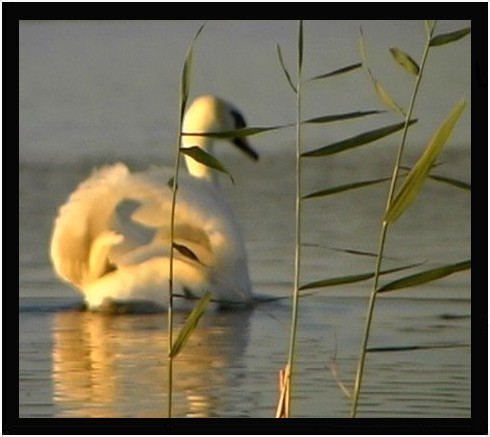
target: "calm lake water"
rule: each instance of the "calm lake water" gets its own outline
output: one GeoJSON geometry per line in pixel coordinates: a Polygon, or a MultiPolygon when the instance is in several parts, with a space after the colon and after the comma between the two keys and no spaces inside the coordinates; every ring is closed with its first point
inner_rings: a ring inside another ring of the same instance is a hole
{"type": "MultiPolygon", "coordinates": [[[[86,178],[95,166],[122,160],[135,170],[157,163],[169,166],[175,133],[179,74],[185,53],[199,22],[37,22],[20,24],[20,72],[19,417],[165,417],[167,405],[167,314],[111,316],[77,311],[81,296],[53,275],[48,255],[51,227],[58,208],[80,181],[86,178]]],[[[463,272],[431,284],[379,296],[371,340],[372,348],[400,347],[408,350],[369,353],[358,417],[471,417],[471,273],[463,272]]],[[[286,364],[290,324],[290,301],[286,299],[261,305],[250,311],[208,312],[175,363],[174,415],[181,417],[273,417],[278,396],[278,371],[286,364]]],[[[294,243],[294,130],[288,129],[250,139],[262,157],[256,165],[222,146],[217,153],[235,177],[235,186],[225,179],[221,182],[244,232],[255,293],[281,297],[290,295],[293,279],[294,243]]],[[[289,63],[293,66],[296,23],[210,22],[197,44],[193,94],[216,93],[238,104],[252,126],[285,124],[294,120],[294,100],[275,59],[275,42],[282,44],[289,63]]],[[[296,417],[349,417],[350,403],[338,386],[332,370],[351,388],[363,331],[370,281],[351,285],[324,289],[301,299],[298,340],[298,355],[292,411],[296,417]]],[[[382,184],[352,192],[304,202],[302,283],[332,277],[368,272],[374,268],[374,258],[345,251],[375,252],[388,185],[382,184]]],[[[385,268],[424,261],[409,273],[471,258],[471,201],[469,192],[430,180],[418,199],[388,234],[385,268]]],[[[304,192],[390,175],[399,138],[391,137],[367,148],[304,163],[304,192]]],[[[420,118],[405,163],[411,166],[428,137],[462,95],[470,96],[468,41],[444,50],[461,60],[448,78],[454,86],[441,97],[435,75],[427,77],[427,97],[422,98],[420,118]],[[426,102],[433,91],[433,105],[426,102]]],[[[305,64],[312,76],[357,61],[355,46],[359,22],[306,22],[305,64]],[[347,47],[344,51],[336,50],[340,41],[347,47]]],[[[379,107],[363,74],[359,73],[323,89],[314,83],[305,96],[305,117],[379,107]]],[[[471,182],[470,107],[433,173],[471,182]]],[[[305,149],[312,149],[364,131],[399,121],[389,113],[379,118],[305,129],[305,149]]],[[[394,43],[419,54],[424,30],[411,23],[386,23],[385,35],[392,35],[394,43]]],[[[362,22],[365,35],[372,35],[373,57],[381,40],[379,23],[362,22]]],[[[385,80],[408,90],[411,84],[395,68],[385,80]]],[[[441,30],[454,30],[468,23],[441,23],[441,30]]],[[[444,68],[442,57],[434,53],[433,69],[444,68]]],[[[186,314],[177,314],[176,327],[182,324],[186,314]]],[[[386,282],[407,273],[382,278],[386,282]]]]}

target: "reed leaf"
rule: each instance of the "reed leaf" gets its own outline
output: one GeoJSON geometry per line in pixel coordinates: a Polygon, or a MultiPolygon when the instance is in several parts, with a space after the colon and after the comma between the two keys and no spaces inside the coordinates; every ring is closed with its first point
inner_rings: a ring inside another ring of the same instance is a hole
{"type": "Polygon", "coordinates": [[[217,132],[183,132],[182,135],[192,137],[192,136],[207,137],[211,137],[221,139],[227,139],[242,138],[255,135],[273,130],[280,129],[293,126],[289,124],[287,125],[281,125],[266,127],[248,127],[231,130],[227,131],[217,132]]]}
{"type": "Polygon", "coordinates": [[[327,123],[345,120],[363,117],[375,114],[382,113],[386,111],[374,110],[369,110],[367,111],[357,111],[339,114],[335,114],[331,115],[317,117],[303,121],[302,123],[312,124],[316,124],[327,123]]]}
{"type": "Polygon", "coordinates": [[[384,88],[378,80],[373,77],[371,77],[377,95],[381,103],[385,105],[388,108],[404,116],[406,115],[404,110],[396,102],[391,96],[388,91],[384,88]]]}
{"type": "Polygon", "coordinates": [[[432,31],[436,22],[436,20],[424,20],[424,24],[426,31],[428,37],[430,37],[432,31]]]}
{"type": "Polygon", "coordinates": [[[182,255],[190,259],[199,263],[201,263],[196,254],[190,249],[187,246],[173,242],[172,244],[173,248],[179,252],[182,255]]]}
{"type": "Polygon", "coordinates": [[[415,199],[418,193],[421,189],[430,170],[435,161],[442,151],[443,147],[448,139],[454,128],[466,105],[465,101],[461,100],[453,109],[447,119],[442,123],[433,136],[425,150],[406,178],[398,193],[389,207],[385,217],[385,222],[388,224],[395,222],[415,199]]]}
{"type": "Polygon", "coordinates": [[[349,254],[359,256],[365,256],[375,258],[379,255],[378,254],[373,252],[363,251],[355,249],[338,248],[334,247],[329,247],[330,250],[349,254]]]}
{"type": "Polygon", "coordinates": [[[356,189],[361,188],[380,183],[385,182],[390,180],[392,178],[381,178],[379,179],[369,180],[352,183],[338,186],[314,192],[309,194],[302,197],[302,199],[308,199],[322,197],[356,189]]]}
{"type": "Polygon", "coordinates": [[[396,47],[391,47],[390,51],[395,61],[401,66],[408,72],[416,76],[419,74],[420,69],[417,63],[407,54],[401,50],[396,47]]]}
{"type": "MultiPolygon", "coordinates": [[[[402,122],[366,132],[336,143],[331,144],[309,152],[303,153],[301,157],[317,157],[326,156],[338,153],[373,142],[397,132],[403,129],[406,123],[402,122]]],[[[409,125],[413,124],[418,120],[410,120],[409,125]]]]}
{"type": "Polygon", "coordinates": [[[277,51],[280,64],[284,74],[285,74],[287,80],[294,93],[297,93],[297,89],[293,83],[290,75],[289,72],[286,67],[283,59],[281,49],[279,44],[277,44],[277,51]]]}
{"type": "MultiPolygon", "coordinates": [[[[428,178],[433,180],[453,186],[465,190],[471,190],[471,184],[461,180],[444,176],[436,175],[429,173],[428,178]]],[[[411,167],[402,166],[399,168],[408,172],[411,170],[411,167]]],[[[432,168],[435,168],[442,164],[439,163],[434,163],[432,168]]]]}
{"type": "Polygon", "coordinates": [[[362,67],[362,63],[354,63],[338,69],[310,78],[309,81],[312,81],[332,77],[337,75],[344,74],[362,67]]]}
{"type": "Polygon", "coordinates": [[[431,38],[429,45],[435,47],[433,46],[438,46],[443,45],[459,40],[467,35],[471,32],[471,28],[467,27],[453,32],[437,35],[431,38]]]}
{"type": "Polygon", "coordinates": [[[180,149],[181,153],[192,158],[199,163],[228,175],[233,184],[235,183],[233,178],[231,174],[224,166],[220,161],[210,154],[201,148],[197,146],[191,146],[193,147],[183,148],[180,149]]]}
{"type": "MultiPolygon", "coordinates": [[[[369,67],[365,66],[370,79],[373,84],[376,94],[381,103],[391,110],[399,113],[405,117],[405,113],[403,109],[396,102],[391,96],[390,94],[373,75],[369,67]]],[[[359,43],[359,50],[360,54],[363,64],[367,64],[366,50],[363,35],[362,28],[360,28],[359,43]]]]}
{"type": "Polygon", "coordinates": [[[301,75],[303,59],[304,39],[303,36],[303,20],[299,20],[298,44],[298,73],[300,77],[301,75]]]}
{"type": "Polygon", "coordinates": [[[175,184],[175,179],[176,178],[172,177],[167,181],[167,185],[172,191],[174,188],[174,184],[177,190],[178,188],[178,184],[175,184]]]}
{"type": "Polygon", "coordinates": [[[408,351],[421,350],[440,349],[455,348],[468,347],[468,345],[462,344],[442,344],[438,345],[428,345],[420,346],[416,345],[396,346],[374,347],[367,348],[367,352],[373,353],[384,352],[397,352],[408,351]]]}
{"type": "MultiPolygon", "coordinates": [[[[328,287],[352,283],[364,281],[370,279],[374,277],[374,272],[369,272],[367,273],[330,278],[309,283],[303,285],[298,289],[302,291],[310,289],[328,287]]],[[[386,270],[380,272],[381,275],[385,274],[389,274],[419,266],[422,263],[417,263],[408,265],[386,270]]]]}
{"type": "Polygon", "coordinates": [[[359,29],[359,34],[358,43],[359,53],[363,64],[366,64],[366,58],[367,60],[366,54],[366,50],[363,33],[362,28],[361,26],[359,29]]]}
{"type": "Polygon", "coordinates": [[[437,175],[433,175],[429,174],[429,178],[434,180],[448,184],[464,190],[471,190],[471,185],[463,181],[462,181],[452,178],[445,177],[437,175]]]}
{"type": "Polygon", "coordinates": [[[183,120],[185,110],[189,95],[190,83],[190,77],[192,66],[194,44],[205,26],[207,22],[204,22],[198,30],[195,35],[192,41],[187,54],[184,64],[181,81],[181,93],[180,97],[181,105],[181,110],[180,119],[183,120]]]}
{"type": "Polygon", "coordinates": [[[211,292],[206,292],[201,298],[198,302],[196,306],[190,314],[186,320],[184,325],[180,331],[173,345],[169,354],[170,357],[175,358],[180,352],[192,333],[195,329],[199,321],[203,315],[210,301],[212,296],[211,292]]]}
{"type": "Polygon", "coordinates": [[[389,283],[379,288],[376,292],[381,293],[396,290],[403,288],[412,287],[416,286],[437,280],[457,272],[467,270],[471,268],[471,259],[466,261],[460,262],[455,264],[451,264],[428,270],[402,278],[389,283]]]}

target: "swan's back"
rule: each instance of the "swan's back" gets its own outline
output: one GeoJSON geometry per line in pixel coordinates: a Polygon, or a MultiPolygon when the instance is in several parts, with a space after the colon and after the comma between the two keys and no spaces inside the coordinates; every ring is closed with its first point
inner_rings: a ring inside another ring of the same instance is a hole
{"type": "MultiPolygon", "coordinates": [[[[55,270],[59,276],[82,291],[91,306],[100,303],[103,297],[140,300],[157,299],[163,305],[168,295],[168,264],[170,241],[171,188],[168,183],[172,175],[169,170],[153,168],[146,172],[132,173],[121,163],[99,169],[77,188],[60,210],[53,229],[50,254],[55,270]]],[[[252,299],[245,248],[237,224],[229,207],[218,188],[206,181],[183,175],[179,179],[174,231],[175,255],[174,282],[187,292],[197,296],[209,289],[218,300],[242,302],[252,299]]]]}

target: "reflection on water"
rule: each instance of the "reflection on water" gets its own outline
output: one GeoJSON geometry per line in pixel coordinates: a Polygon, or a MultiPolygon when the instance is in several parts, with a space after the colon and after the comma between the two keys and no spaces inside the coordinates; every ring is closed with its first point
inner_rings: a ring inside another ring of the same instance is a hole
{"type": "MultiPolygon", "coordinates": [[[[46,305],[45,299],[21,301],[19,316],[19,417],[165,417],[167,410],[167,339],[166,315],[123,315],[115,316],[66,310],[67,301],[46,305]]],[[[379,298],[371,347],[403,347],[400,351],[369,353],[359,417],[471,417],[471,302],[466,300],[379,298]]],[[[273,302],[246,312],[207,312],[175,363],[173,415],[177,417],[242,417],[273,418],[278,395],[277,372],[284,366],[288,344],[290,309],[288,304],[273,302]]],[[[366,303],[365,299],[325,296],[306,297],[302,302],[299,324],[299,338],[293,400],[294,417],[347,418],[351,403],[339,388],[331,369],[333,356],[341,380],[351,389],[357,361],[366,303]]],[[[176,319],[176,330],[182,325],[185,315],[181,312],[176,319]]]]}
{"type": "MultiPolygon", "coordinates": [[[[55,314],[53,322],[53,363],[54,401],[62,416],[82,417],[165,417],[167,405],[167,340],[166,317],[161,315],[127,316],[112,317],[94,313],[70,311],[55,314]]],[[[248,340],[249,310],[240,312],[212,314],[213,323],[206,323],[206,316],[176,360],[174,366],[174,415],[178,417],[212,417],[220,408],[220,397],[213,394],[221,387],[229,387],[237,384],[228,370],[239,365],[248,340]]]]}

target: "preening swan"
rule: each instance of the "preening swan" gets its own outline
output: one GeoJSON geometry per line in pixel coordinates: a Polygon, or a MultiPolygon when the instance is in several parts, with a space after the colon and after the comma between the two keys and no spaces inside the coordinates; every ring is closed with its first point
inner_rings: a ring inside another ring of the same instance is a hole
{"type": "MultiPolygon", "coordinates": [[[[172,170],[153,168],[145,172],[131,173],[124,164],[119,163],[97,170],[73,192],[61,208],[55,221],[51,241],[50,254],[54,269],[58,276],[80,290],[83,294],[87,308],[97,310],[113,304],[141,304],[160,309],[167,307],[169,281],[170,221],[172,190],[168,183],[173,174],[172,170]]],[[[174,294],[196,298],[210,290],[215,300],[227,303],[245,303],[253,301],[245,247],[237,222],[217,183],[215,171],[186,156],[187,173],[179,176],[174,232],[174,294]]],[[[213,96],[203,96],[196,99],[186,112],[183,124],[183,133],[199,133],[229,131],[246,126],[244,118],[232,104],[213,96]]],[[[182,135],[182,147],[197,146],[211,153],[215,139],[203,136],[182,135]]],[[[253,159],[258,159],[258,155],[242,137],[231,141],[253,159]]]]}

